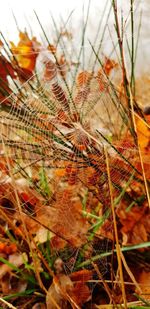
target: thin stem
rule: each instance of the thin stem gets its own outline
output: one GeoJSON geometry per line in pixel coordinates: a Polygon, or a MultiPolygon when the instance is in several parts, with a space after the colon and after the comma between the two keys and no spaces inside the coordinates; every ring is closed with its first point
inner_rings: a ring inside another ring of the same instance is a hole
{"type": "Polygon", "coordinates": [[[110,172],[109,160],[107,150],[106,148],[104,149],[105,151],[106,164],[108,179],[109,189],[110,195],[111,207],[113,220],[114,228],[114,232],[116,243],[116,250],[118,262],[118,265],[120,276],[122,290],[122,294],[124,303],[125,309],[127,309],[127,303],[125,289],[123,274],[122,264],[121,257],[121,253],[119,241],[117,226],[116,216],[115,211],[114,205],[113,194],[112,186],[110,172]]]}
{"type": "Polygon", "coordinates": [[[118,39],[118,41],[120,52],[122,67],[122,74],[123,84],[125,92],[125,96],[127,104],[129,111],[129,115],[130,123],[133,133],[135,143],[137,143],[137,141],[136,134],[134,130],[134,126],[131,111],[130,95],[129,86],[129,81],[128,81],[126,69],[124,56],[123,39],[123,34],[121,37],[120,24],[119,26],[118,11],[117,0],[112,0],[113,9],[114,11],[115,23],[115,27],[118,39]]]}
{"type": "Polygon", "coordinates": [[[133,5],[133,1],[135,0],[130,0],[130,4],[131,20],[131,79],[130,83],[133,94],[135,95],[135,76],[134,72],[135,66],[135,57],[134,53],[135,55],[134,39],[134,20],[133,5]]]}

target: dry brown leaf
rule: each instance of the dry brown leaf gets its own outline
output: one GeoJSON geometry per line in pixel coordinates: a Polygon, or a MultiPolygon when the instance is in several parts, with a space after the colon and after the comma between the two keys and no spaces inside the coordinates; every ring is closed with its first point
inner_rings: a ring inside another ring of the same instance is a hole
{"type": "Polygon", "coordinates": [[[34,309],[46,309],[46,308],[45,304],[41,303],[38,303],[34,304],[35,305],[31,308],[34,309]]]}
{"type": "Polygon", "coordinates": [[[62,308],[60,309],[66,308],[67,309],[67,307],[68,293],[72,290],[73,286],[73,284],[70,278],[67,276],[63,274],[61,274],[53,279],[53,283],[51,285],[49,289],[46,297],[46,301],[47,309],[55,309],[62,308]]]}
{"type": "Polygon", "coordinates": [[[77,77],[77,86],[79,87],[88,86],[92,77],[92,73],[87,71],[83,71],[79,73],[77,77]]]}
{"type": "MultiPolygon", "coordinates": [[[[150,272],[145,272],[147,271],[143,270],[140,275],[138,279],[138,284],[139,282],[142,291],[142,295],[141,296],[146,300],[150,300],[150,272]]],[[[138,294],[138,291],[137,292],[138,294]]]]}
{"type": "Polygon", "coordinates": [[[5,274],[11,271],[11,269],[8,265],[4,264],[0,266],[0,281],[4,276],[5,274]]]}
{"type": "Polygon", "coordinates": [[[57,308],[56,304],[62,308],[68,308],[67,305],[67,301],[68,301],[72,304],[73,308],[79,308],[86,302],[90,300],[91,296],[91,292],[89,288],[86,284],[86,282],[92,278],[92,272],[88,270],[82,270],[71,274],[70,277],[63,274],[58,275],[54,278],[53,282],[48,291],[46,303],[47,303],[47,309],[53,309],[57,308]]]}
{"type": "Polygon", "coordinates": [[[128,211],[126,211],[127,207],[125,201],[121,203],[121,204],[117,211],[117,215],[119,219],[122,226],[120,230],[123,236],[123,244],[126,245],[137,244],[139,243],[148,241],[148,239],[150,231],[150,216],[147,203],[145,203],[141,206],[134,206],[128,211]]]}
{"type": "MultiPolygon", "coordinates": [[[[28,283],[24,280],[20,279],[18,279],[14,276],[12,268],[7,265],[8,264],[2,264],[0,268],[0,284],[2,292],[2,293],[7,295],[15,293],[20,293],[25,291],[27,287],[28,283]]],[[[17,253],[16,253],[9,256],[8,261],[10,263],[17,267],[20,267],[23,263],[24,265],[24,261],[27,260],[27,256],[26,253],[21,254],[17,253]]]]}

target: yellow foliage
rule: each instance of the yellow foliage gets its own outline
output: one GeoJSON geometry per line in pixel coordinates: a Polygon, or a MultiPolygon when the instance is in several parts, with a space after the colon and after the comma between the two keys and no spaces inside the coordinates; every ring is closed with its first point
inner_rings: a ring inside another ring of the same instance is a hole
{"type": "Polygon", "coordinates": [[[150,129],[147,123],[142,119],[138,117],[136,117],[136,123],[137,133],[139,145],[141,149],[142,150],[143,150],[147,147],[148,147],[150,140],[150,129]]]}
{"type": "Polygon", "coordinates": [[[37,53],[39,49],[40,43],[39,44],[35,37],[34,36],[31,40],[29,37],[27,33],[20,32],[19,35],[19,39],[20,39],[17,45],[17,46],[12,42],[10,42],[12,52],[14,55],[17,61],[19,66],[23,69],[25,69],[31,72],[34,70],[35,66],[36,59],[37,57],[37,53]]]}

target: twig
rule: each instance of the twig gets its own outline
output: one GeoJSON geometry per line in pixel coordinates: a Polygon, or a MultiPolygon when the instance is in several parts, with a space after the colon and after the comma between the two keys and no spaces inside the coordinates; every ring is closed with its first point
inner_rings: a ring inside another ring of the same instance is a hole
{"type": "Polygon", "coordinates": [[[112,214],[114,226],[114,232],[116,243],[116,249],[118,262],[118,266],[120,275],[121,283],[122,293],[124,305],[125,309],[127,309],[127,303],[125,289],[123,274],[122,265],[121,257],[121,253],[119,241],[117,227],[116,217],[115,212],[114,206],[113,195],[111,179],[110,173],[109,160],[107,150],[105,146],[104,151],[105,151],[106,165],[107,170],[108,180],[110,195],[111,204],[112,214]]]}
{"type": "Polygon", "coordinates": [[[137,139],[136,134],[134,130],[133,117],[132,119],[131,108],[130,96],[129,85],[129,81],[128,81],[126,69],[124,55],[123,40],[123,36],[121,37],[120,27],[118,17],[118,13],[117,0],[112,0],[112,3],[114,12],[116,31],[118,39],[118,41],[120,52],[122,67],[122,76],[125,93],[125,96],[128,108],[129,108],[129,112],[130,124],[133,131],[133,134],[135,142],[136,144],[137,139]]]}
{"type": "Polygon", "coordinates": [[[134,21],[133,6],[133,1],[135,0],[130,0],[130,4],[131,20],[131,79],[130,83],[131,87],[132,90],[134,95],[135,95],[135,83],[134,68],[135,65],[134,60],[135,62],[134,57],[135,59],[134,52],[134,21]]]}
{"type": "Polygon", "coordinates": [[[13,309],[17,309],[17,308],[13,306],[13,305],[2,298],[0,296],[0,301],[7,305],[9,309],[10,308],[13,309]]]}
{"type": "Polygon", "coordinates": [[[142,171],[145,187],[145,189],[147,197],[149,207],[150,209],[150,197],[147,181],[145,173],[144,165],[142,155],[141,149],[138,138],[137,133],[137,128],[135,119],[135,115],[133,102],[133,98],[132,93],[130,88],[129,87],[130,92],[131,104],[131,111],[133,122],[134,127],[134,131],[136,132],[137,139],[137,143],[138,149],[140,160],[142,171]]]}
{"type": "Polygon", "coordinates": [[[120,252],[122,261],[125,269],[126,269],[126,270],[132,281],[136,287],[139,292],[142,293],[142,291],[133,274],[128,266],[126,261],[122,252],[120,252]]]}
{"type": "Polygon", "coordinates": [[[109,287],[107,283],[103,278],[99,269],[96,264],[92,262],[92,264],[99,277],[100,281],[102,282],[107,293],[109,297],[111,302],[113,302],[113,297],[112,292],[109,287]]]}

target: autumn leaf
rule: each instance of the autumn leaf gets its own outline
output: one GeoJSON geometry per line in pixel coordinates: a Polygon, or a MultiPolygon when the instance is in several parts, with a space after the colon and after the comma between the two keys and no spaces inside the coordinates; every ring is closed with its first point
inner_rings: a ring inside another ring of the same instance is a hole
{"type": "Polygon", "coordinates": [[[7,77],[9,74],[12,78],[16,78],[16,75],[11,63],[2,55],[0,55],[0,77],[6,84],[8,83],[7,78],[7,77]]]}
{"type": "MultiPolygon", "coordinates": [[[[144,154],[142,154],[142,159],[144,168],[144,172],[147,180],[150,179],[150,162],[149,155],[149,151],[145,151],[147,152],[144,154]]],[[[140,171],[142,174],[143,172],[140,159],[138,156],[136,159],[135,157],[135,166],[139,172],[140,171]]]]}
{"type": "Polygon", "coordinates": [[[19,39],[20,39],[17,45],[17,46],[12,42],[10,42],[11,48],[11,50],[17,61],[20,68],[24,69],[28,72],[32,74],[35,68],[36,60],[38,53],[40,49],[40,44],[34,36],[31,40],[29,37],[27,33],[21,32],[19,34],[19,39]]]}
{"type": "Polygon", "coordinates": [[[70,109],[68,99],[65,92],[62,88],[58,83],[59,82],[55,82],[53,83],[51,88],[54,95],[58,102],[60,102],[62,106],[65,111],[69,111],[70,109]]]}
{"type": "Polygon", "coordinates": [[[69,276],[68,276],[64,274],[60,274],[56,276],[53,278],[53,282],[50,287],[48,291],[46,299],[47,309],[54,309],[58,307],[55,305],[59,305],[61,308],[68,308],[67,303],[68,300],[73,306],[73,308],[82,308],[79,306],[81,306],[91,298],[91,292],[89,288],[86,283],[86,282],[92,278],[92,271],[86,270],[83,270],[73,273],[69,276]],[[62,307],[63,302],[65,303],[66,301],[66,305],[62,307]]]}
{"type": "Polygon", "coordinates": [[[113,60],[110,59],[105,56],[105,60],[103,64],[102,68],[101,68],[98,70],[96,78],[98,82],[100,91],[102,92],[107,90],[108,88],[107,82],[107,78],[105,77],[109,77],[110,74],[112,70],[116,67],[117,67],[117,63],[113,60]]]}
{"type": "Polygon", "coordinates": [[[15,79],[16,77],[16,73],[11,63],[1,54],[0,55],[0,85],[1,83],[0,92],[0,102],[4,100],[5,100],[5,103],[8,103],[10,98],[6,99],[12,91],[10,88],[7,77],[10,76],[10,77],[15,79]]]}
{"type": "Polygon", "coordinates": [[[65,176],[66,175],[66,171],[65,168],[60,168],[56,169],[54,173],[55,173],[55,176],[60,178],[65,176]]]}
{"type": "Polygon", "coordinates": [[[137,133],[139,146],[140,146],[141,150],[144,151],[147,146],[148,148],[148,146],[150,142],[150,129],[148,124],[141,118],[137,116],[135,116],[136,124],[137,133]]]}
{"type": "Polygon", "coordinates": [[[96,76],[97,81],[99,85],[99,88],[100,92],[106,91],[106,90],[108,87],[106,79],[103,72],[102,73],[102,69],[99,69],[96,76]]]}
{"type": "Polygon", "coordinates": [[[34,309],[46,309],[46,308],[45,304],[41,303],[38,303],[34,304],[35,305],[31,308],[34,309]]]}
{"type": "Polygon", "coordinates": [[[150,216],[148,213],[148,207],[147,203],[143,204],[143,207],[137,206],[131,206],[133,207],[129,210],[129,212],[125,202],[126,201],[122,202],[117,212],[118,217],[122,226],[121,228],[121,232],[123,236],[123,243],[124,245],[133,244],[137,244],[139,243],[148,241],[148,239],[150,232],[150,216]]]}
{"type": "Polygon", "coordinates": [[[51,309],[62,308],[62,306],[67,309],[68,292],[73,288],[73,284],[71,280],[68,275],[63,274],[59,274],[61,275],[56,276],[53,278],[53,282],[48,290],[46,298],[46,301],[47,309],[51,309]]]}
{"type": "Polygon", "coordinates": [[[56,54],[56,50],[57,50],[55,46],[51,44],[49,44],[47,48],[52,54],[56,54]]]}
{"type": "Polygon", "coordinates": [[[93,274],[91,270],[84,269],[76,272],[73,272],[70,276],[71,279],[74,285],[74,286],[71,292],[71,296],[73,300],[74,300],[77,305],[82,306],[83,304],[91,299],[91,292],[87,284],[86,283],[93,278],[92,277],[93,274]]]}
{"type": "Polygon", "coordinates": [[[84,282],[88,282],[87,281],[92,279],[93,272],[90,270],[84,269],[82,270],[81,270],[74,272],[70,275],[71,280],[74,282],[80,281],[84,282]]]}
{"type": "Polygon", "coordinates": [[[67,66],[68,64],[64,55],[62,54],[58,60],[57,64],[58,70],[58,71],[63,78],[65,78],[67,73],[67,68],[68,70],[67,66]]]}
{"type": "MultiPolygon", "coordinates": [[[[141,295],[143,299],[148,300],[150,301],[150,272],[145,270],[142,270],[142,271],[139,276],[138,281],[138,282],[140,285],[141,291],[142,289],[142,293],[141,295]]],[[[138,295],[139,293],[138,289],[137,291],[136,291],[138,295]]]]}
{"type": "Polygon", "coordinates": [[[49,59],[50,60],[47,60],[43,62],[45,66],[43,78],[44,81],[49,81],[49,82],[53,80],[53,78],[54,80],[57,74],[57,68],[55,63],[49,59]]]}
{"type": "Polygon", "coordinates": [[[10,254],[15,253],[17,251],[17,247],[15,243],[8,244],[0,242],[0,253],[4,253],[9,255],[10,254]]]}
{"type": "MultiPolygon", "coordinates": [[[[26,281],[21,278],[16,282],[14,273],[13,273],[12,269],[9,265],[5,264],[2,264],[0,268],[0,286],[2,293],[8,295],[10,294],[23,292],[26,290],[28,282],[26,281]]],[[[27,256],[25,252],[21,253],[14,253],[9,255],[8,260],[8,264],[11,264],[17,269],[23,265],[24,265],[25,261],[27,261],[27,256]]]]}
{"type": "Polygon", "coordinates": [[[114,60],[110,59],[109,58],[105,56],[105,60],[103,66],[104,73],[108,76],[109,76],[112,70],[118,66],[118,65],[114,60]]]}
{"type": "Polygon", "coordinates": [[[86,282],[80,281],[75,284],[74,283],[74,287],[71,293],[70,292],[71,296],[71,297],[77,305],[82,306],[83,304],[91,299],[91,292],[89,288],[85,283],[86,282]]]}
{"type": "Polygon", "coordinates": [[[83,71],[79,73],[77,77],[77,86],[79,87],[88,86],[92,77],[92,73],[87,71],[83,71]]]}

